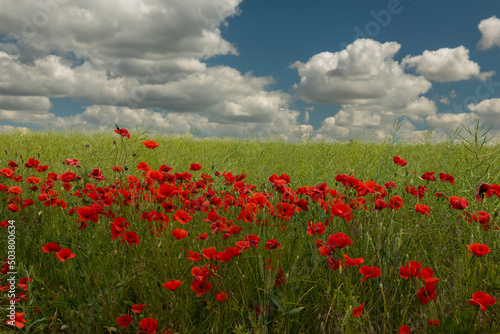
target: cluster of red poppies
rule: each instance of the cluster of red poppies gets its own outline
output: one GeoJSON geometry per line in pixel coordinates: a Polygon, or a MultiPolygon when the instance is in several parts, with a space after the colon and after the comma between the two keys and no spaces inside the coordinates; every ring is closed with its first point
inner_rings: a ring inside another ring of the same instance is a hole
{"type": "MultiPolygon", "coordinates": [[[[329,217],[323,222],[308,221],[306,233],[311,236],[324,234],[328,225],[337,217],[347,222],[353,220],[357,210],[401,210],[405,205],[402,196],[396,195],[388,196],[398,185],[391,181],[381,185],[371,180],[364,182],[351,175],[340,174],[334,179],[345,188],[345,195],[323,183],[313,186],[290,188],[290,176],[273,174],[268,180],[274,191],[264,192],[257,190],[256,186],[244,182],[246,174],[236,175],[216,172],[214,176],[201,173],[200,179],[193,181],[190,172],[170,173],[172,168],[163,164],[156,170],[143,161],[137,167],[139,175],[124,175],[122,166],[114,166],[112,170],[120,175],[119,181],[105,185],[98,185],[109,181],[100,169],[94,168],[89,175],[79,175],[72,171],[59,174],[48,172],[48,165],[42,166],[38,160],[31,158],[23,166],[27,168],[21,172],[17,163],[11,160],[0,172],[6,185],[0,183],[0,189],[5,195],[8,209],[13,215],[35,204],[21,186],[23,179],[28,189],[37,194],[38,201],[45,207],[57,206],[67,211],[69,216],[75,215],[80,230],[85,230],[88,222],[109,221],[111,240],[119,240],[131,247],[141,243],[141,239],[126,217],[116,215],[112,205],[133,206],[141,210],[141,203],[156,203],[160,210],[142,212],[140,217],[149,227],[152,237],[161,235],[171,222],[181,226],[174,229],[171,224],[171,237],[180,240],[190,237],[187,231],[180,227],[195,219],[202,220],[210,227],[212,234],[219,235],[225,240],[235,235],[238,240],[222,251],[209,246],[200,251],[186,250],[186,259],[193,262],[206,261],[206,265],[192,266],[190,290],[200,297],[213,289],[211,278],[216,275],[220,265],[240,256],[253,247],[258,249],[261,239],[256,235],[250,234],[240,237],[243,230],[239,223],[252,223],[279,228],[285,231],[287,222],[300,212],[309,210],[312,201],[329,217]],[[90,203],[82,206],[74,205],[69,207],[54,186],[60,181],[63,189],[72,195],[73,200],[90,203]],[[214,177],[221,178],[230,191],[224,192],[214,190],[214,177]],[[238,213],[235,221],[221,215],[230,211],[238,213]],[[20,174],[33,174],[29,170],[39,173],[47,172],[44,178],[31,175],[24,177],[20,174]]],[[[330,267],[334,272],[345,266],[356,267],[364,263],[363,257],[351,258],[343,252],[340,257],[336,252],[353,243],[345,233],[329,234],[326,240],[315,240],[320,255],[325,256],[330,267]]],[[[400,268],[399,276],[406,279],[417,278],[423,281],[415,295],[423,305],[436,299],[436,284],[439,280],[431,269],[423,267],[419,262],[411,261],[400,268]]],[[[436,193],[435,196],[447,198],[451,208],[461,211],[464,218],[471,222],[478,222],[485,230],[496,227],[489,213],[484,211],[465,212],[469,205],[468,201],[464,198],[436,193]]],[[[419,202],[415,206],[415,212],[428,216],[432,209],[421,201],[429,190],[425,184],[417,187],[408,186],[403,189],[406,193],[417,198],[419,202]]],[[[54,252],[61,262],[77,257],[70,248],[63,248],[54,241],[40,246],[44,253],[54,252]]],[[[484,292],[474,292],[468,303],[478,305],[484,311],[497,300],[484,292]]],[[[476,198],[479,202],[485,197],[500,196],[500,186],[483,183],[477,189],[476,198]]],[[[361,282],[381,276],[383,272],[377,266],[360,266],[361,282]]],[[[139,333],[156,333],[158,322],[155,318],[144,318],[139,323],[139,333]]],[[[477,258],[486,255],[490,250],[486,244],[472,243],[467,247],[477,258]]],[[[175,277],[162,285],[168,290],[175,291],[184,283],[180,277],[175,277]]],[[[266,241],[263,248],[271,252],[282,247],[280,242],[274,238],[266,241]]],[[[286,277],[280,266],[275,271],[275,285],[286,284],[286,277]]],[[[116,322],[123,327],[129,326],[133,320],[129,314],[117,317],[116,322]]],[[[224,302],[232,292],[218,290],[214,297],[220,302],[224,302]]],[[[454,185],[454,179],[450,174],[439,173],[440,180],[454,185]]],[[[436,181],[435,172],[426,172],[420,178],[429,182],[436,181]]],[[[160,144],[149,139],[142,143],[147,149],[156,149],[160,144]]],[[[353,309],[353,317],[361,316],[365,303],[353,309]]],[[[125,138],[130,139],[130,133],[125,129],[116,129],[116,133],[125,138]]],[[[66,159],[67,166],[76,168],[79,164],[78,159],[66,159]]],[[[394,162],[403,167],[408,164],[405,160],[396,155],[394,162]]],[[[190,171],[202,171],[201,164],[191,164],[190,171]]],[[[209,235],[205,232],[195,236],[200,240],[207,240],[209,235]]],[[[275,270],[269,258],[265,270],[275,270]]],[[[430,325],[440,325],[440,320],[431,318],[430,325]]],[[[409,327],[402,326],[399,333],[409,333],[409,327]]],[[[22,316],[16,323],[19,327],[24,326],[22,316]]]]}

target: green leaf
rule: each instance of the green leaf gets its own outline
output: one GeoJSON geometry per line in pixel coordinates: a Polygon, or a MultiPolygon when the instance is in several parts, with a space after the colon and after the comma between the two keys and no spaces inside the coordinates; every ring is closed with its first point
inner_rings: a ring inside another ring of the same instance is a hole
{"type": "Polygon", "coordinates": [[[272,294],[270,294],[270,297],[273,302],[278,308],[281,312],[281,313],[285,314],[286,313],[282,306],[280,304],[276,297],[272,294]]]}
{"type": "Polygon", "coordinates": [[[296,308],[284,314],[287,315],[291,315],[295,314],[299,312],[306,307],[299,307],[297,308],[296,308]]]}

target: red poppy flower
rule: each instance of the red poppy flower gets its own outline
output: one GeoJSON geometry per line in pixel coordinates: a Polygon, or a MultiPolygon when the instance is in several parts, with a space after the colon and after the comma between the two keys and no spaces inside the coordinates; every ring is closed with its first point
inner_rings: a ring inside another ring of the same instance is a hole
{"type": "Polygon", "coordinates": [[[185,224],[191,221],[193,217],[189,215],[189,213],[183,210],[177,210],[173,217],[174,219],[175,220],[182,224],[185,224]]]}
{"type": "Polygon", "coordinates": [[[377,199],[375,202],[375,207],[374,209],[378,211],[380,211],[386,207],[388,206],[387,202],[381,199],[377,199]]]}
{"type": "Polygon", "coordinates": [[[182,229],[178,228],[176,228],[172,233],[171,237],[172,236],[179,240],[183,239],[187,237],[188,237],[188,232],[182,229]]]}
{"type": "Polygon", "coordinates": [[[190,164],[190,170],[193,171],[197,171],[202,169],[202,166],[200,164],[194,163],[196,164],[190,164]]]}
{"type": "Polygon", "coordinates": [[[490,184],[483,182],[477,187],[475,195],[476,200],[481,203],[483,196],[484,198],[484,193],[488,191],[491,186],[490,184]]]}
{"type": "Polygon", "coordinates": [[[430,319],[428,323],[431,326],[439,326],[441,325],[441,321],[438,319],[430,319]]]}
{"type": "Polygon", "coordinates": [[[140,314],[144,308],[145,306],[145,304],[133,304],[131,308],[132,308],[132,312],[140,314]]]}
{"type": "Polygon", "coordinates": [[[350,245],[353,243],[349,237],[344,233],[337,233],[335,234],[331,234],[327,240],[327,244],[329,248],[333,248],[340,249],[350,245]]]}
{"type": "Polygon", "coordinates": [[[362,303],[361,305],[353,309],[352,313],[353,315],[353,317],[358,317],[362,315],[365,303],[362,303]]]}
{"type": "Polygon", "coordinates": [[[26,164],[25,162],[25,167],[30,168],[36,168],[39,164],[40,162],[37,160],[33,158],[29,158],[27,162],[26,164]]]}
{"type": "Polygon", "coordinates": [[[395,182],[390,181],[385,183],[384,182],[384,186],[388,189],[390,189],[397,188],[397,184],[393,183],[395,182]]]}
{"type": "Polygon", "coordinates": [[[131,324],[132,320],[132,317],[129,315],[123,315],[125,316],[118,317],[117,320],[118,325],[119,325],[123,327],[127,327],[131,324]]]}
{"type": "Polygon", "coordinates": [[[7,194],[21,194],[23,189],[21,187],[17,186],[11,186],[13,187],[9,187],[7,191],[7,194]]]}
{"type": "Polygon", "coordinates": [[[156,141],[151,140],[147,140],[141,143],[142,144],[147,148],[152,149],[154,149],[159,146],[159,143],[154,142],[156,141]]]}
{"type": "Polygon", "coordinates": [[[356,266],[356,267],[360,264],[364,263],[364,259],[362,257],[354,259],[349,258],[346,254],[343,254],[343,256],[345,259],[346,260],[345,263],[347,266],[356,266]]]}
{"type": "Polygon", "coordinates": [[[422,265],[418,262],[413,261],[409,261],[409,266],[403,266],[400,268],[399,275],[404,278],[407,279],[411,277],[421,277],[421,271],[422,265]]]}
{"type": "Polygon", "coordinates": [[[417,213],[421,213],[425,215],[429,215],[429,211],[430,209],[427,205],[418,203],[420,204],[416,204],[415,209],[417,213]]]}
{"type": "Polygon", "coordinates": [[[117,129],[113,131],[123,137],[127,137],[127,139],[130,139],[130,134],[127,129],[122,129],[124,128],[120,129],[117,129]]]}
{"type": "Polygon", "coordinates": [[[134,244],[138,244],[140,243],[140,239],[138,235],[134,232],[132,231],[128,231],[123,234],[122,244],[125,240],[126,241],[129,243],[129,246],[132,246],[133,242],[134,244]]]}
{"type": "Polygon", "coordinates": [[[361,282],[365,282],[367,278],[376,278],[380,276],[381,275],[381,271],[380,268],[376,267],[362,266],[359,270],[359,272],[363,274],[364,276],[361,280],[361,282]]]}
{"type": "Polygon", "coordinates": [[[60,180],[63,182],[70,182],[76,179],[76,173],[72,172],[65,172],[67,173],[60,174],[58,178],[60,180]]]}
{"type": "Polygon", "coordinates": [[[471,255],[473,252],[477,257],[481,257],[485,255],[490,252],[490,248],[487,245],[478,243],[473,243],[468,245],[468,249],[472,252],[467,255],[471,255]]]}
{"type": "Polygon", "coordinates": [[[118,172],[122,171],[124,169],[120,166],[113,166],[112,169],[113,171],[118,172]]]}
{"type": "Polygon", "coordinates": [[[488,212],[484,211],[478,211],[473,214],[472,213],[472,218],[475,222],[479,222],[480,224],[484,224],[488,223],[491,217],[491,216],[488,212]]]}
{"type": "Polygon", "coordinates": [[[433,171],[435,172],[425,172],[421,177],[423,180],[436,181],[436,177],[433,175],[437,172],[433,171]]]}
{"type": "Polygon", "coordinates": [[[313,236],[317,233],[317,234],[321,235],[326,232],[324,225],[322,222],[317,223],[316,225],[311,221],[309,221],[308,224],[307,234],[313,236]]]}
{"type": "Polygon", "coordinates": [[[25,313],[19,313],[15,312],[15,317],[14,319],[10,319],[6,321],[6,324],[10,325],[14,325],[18,328],[22,328],[24,327],[26,322],[27,322],[24,318],[25,313]]]}
{"type": "Polygon", "coordinates": [[[455,196],[450,196],[449,198],[449,202],[453,209],[455,209],[462,210],[467,208],[469,204],[465,198],[463,198],[455,196]]]}
{"type": "Polygon", "coordinates": [[[17,205],[13,203],[12,203],[10,204],[9,204],[7,208],[8,208],[9,211],[14,212],[14,213],[19,211],[19,209],[17,205]]]}
{"type": "Polygon", "coordinates": [[[187,260],[190,260],[196,262],[202,260],[203,257],[199,253],[195,251],[189,250],[189,254],[187,258],[187,260]]]}
{"type": "Polygon", "coordinates": [[[279,244],[276,239],[272,239],[267,241],[265,246],[263,247],[268,250],[272,249],[281,248],[280,242],[279,244]]]}
{"type": "Polygon", "coordinates": [[[396,196],[392,196],[389,201],[389,208],[392,209],[397,209],[399,210],[404,207],[403,203],[403,199],[399,196],[395,195],[396,196]]]}
{"type": "Polygon", "coordinates": [[[399,334],[410,334],[411,332],[410,333],[410,328],[408,326],[404,325],[399,329],[399,334]]]}
{"type": "Polygon", "coordinates": [[[467,302],[471,305],[475,305],[473,304],[480,306],[481,310],[483,311],[487,311],[487,307],[496,303],[496,299],[485,292],[478,291],[480,292],[474,292],[472,296],[472,299],[467,302]]]}
{"type": "Polygon", "coordinates": [[[227,292],[218,292],[216,298],[219,302],[222,302],[226,300],[227,296],[227,292]]]}
{"type": "Polygon", "coordinates": [[[279,267],[278,270],[278,274],[275,281],[275,286],[279,286],[280,284],[284,284],[286,283],[285,276],[281,267],[279,267]]]}
{"type": "Polygon", "coordinates": [[[57,252],[56,253],[56,254],[60,261],[65,261],[68,259],[70,259],[76,257],[76,254],[73,254],[70,248],[64,248],[57,252]]]}
{"type": "Polygon", "coordinates": [[[199,236],[195,239],[202,240],[207,240],[208,238],[208,234],[206,233],[202,233],[204,234],[199,234],[199,236]]]}
{"type": "Polygon", "coordinates": [[[406,166],[407,165],[407,161],[399,157],[399,155],[396,155],[393,159],[394,163],[395,163],[401,166],[402,167],[406,166]]]}
{"type": "Polygon", "coordinates": [[[139,327],[143,330],[141,330],[136,333],[146,333],[155,334],[158,326],[158,321],[154,318],[145,318],[139,323],[139,327]]]}
{"type": "Polygon", "coordinates": [[[425,287],[421,287],[419,290],[416,295],[419,299],[422,304],[422,305],[426,305],[429,301],[434,300],[434,302],[436,302],[436,298],[437,296],[435,292],[436,288],[434,283],[425,282],[425,287]]]}
{"type": "Polygon", "coordinates": [[[56,253],[60,251],[62,248],[61,246],[57,246],[59,245],[55,242],[50,242],[45,245],[46,246],[41,247],[44,252],[47,253],[51,252],[52,251],[56,252],[56,253]]]}
{"type": "Polygon", "coordinates": [[[344,218],[346,222],[350,222],[352,214],[352,210],[350,206],[346,204],[340,203],[336,203],[338,204],[334,204],[331,208],[331,214],[334,216],[338,216],[344,218]]]}
{"type": "Polygon", "coordinates": [[[215,247],[207,247],[209,248],[204,248],[201,250],[203,254],[203,256],[207,259],[211,259],[215,258],[216,254],[217,254],[216,249],[215,247]]]}
{"type": "Polygon", "coordinates": [[[212,289],[212,285],[210,282],[206,281],[206,278],[202,280],[198,280],[196,279],[192,282],[191,287],[191,289],[192,291],[197,293],[197,297],[199,297],[203,294],[211,290],[212,289]]]}
{"type": "Polygon", "coordinates": [[[93,178],[100,181],[104,180],[104,177],[102,175],[102,171],[100,169],[96,168],[95,170],[94,168],[88,176],[89,178],[93,178]]]}
{"type": "Polygon", "coordinates": [[[169,290],[173,291],[177,289],[183,282],[180,280],[172,280],[163,284],[163,286],[169,290]]]}
{"type": "Polygon", "coordinates": [[[445,182],[447,181],[451,183],[453,185],[455,184],[454,177],[448,174],[442,173],[439,174],[439,175],[441,182],[445,182]]]}
{"type": "Polygon", "coordinates": [[[260,241],[260,238],[258,236],[254,235],[247,235],[246,240],[250,245],[251,246],[255,246],[253,247],[257,248],[260,241]]]}
{"type": "Polygon", "coordinates": [[[79,166],[79,161],[76,159],[65,159],[66,164],[70,166],[79,166]]]}

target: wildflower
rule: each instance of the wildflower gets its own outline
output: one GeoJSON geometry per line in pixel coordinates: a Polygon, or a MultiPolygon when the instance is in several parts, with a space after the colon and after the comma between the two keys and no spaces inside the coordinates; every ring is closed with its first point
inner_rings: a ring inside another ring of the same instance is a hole
{"type": "Polygon", "coordinates": [[[140,314],[144,308],[145,306],[145,304],[133,304],[132,307],[132,312],[140,314]]]}
{"type": "Polygon", "coordinates": [[[134,232],[132,231],[126,231],[128,232],[124,232],[123,237],[122,244],[125,240],[126,241],[129,243],[129,246],[132,246],[132,243],[137,244],[139,244],[140,240],[139,236],[134,232]]]}
{"type": "Polygon", "coordinates": [[[188,232],[182,229],[178,228],[177,228],[172,232],[172,236],[179,240],[183,239],[187,237],[188,237],[188,232]]]}
{"type": "Polygon", "coordinates": [[[14,320],[10,320],[10,317],[6,322],[6,324],[10,325],[14,325],[18,328],[23,328],[25,325],[26,321],[24,318],[25,313],[19,313],[15,312],[15,318],[14,320]]]}
{"type": "Polygon", "coordinates": [[[173,291],[177,289],[183,282],[180,280],[172,280],[163,284],[163,286],[169,290],[173,291]]]}
{"type": "Polygon", "coordinates": [[[428,323],[431,326],[439,326],[441,325],[441,321],[438,319],[430,319],[428,323]]]}
{"type": "Polygon", "coordinates": [[[363,274],[364,276],[361,280],[361,282],[365,282],[367,278],[376,278],[380,276],[381,275],[381,271],[380,268],[376,267],[362,266],[359,270],[359,272],[363,274]]]}
{"type": "Polygon", "coordinates": [[[395,163],[401,166],[402,167],[406,166],[407,165],[407,161],[399,157],[399,155],[396,155],[393,159],[394,163],[395,163]]]}
{"type": "Polygon", "coordinates": [[[399,210],[404,207],[403,203],[403,199],[399,196],[395,195],[396,196],[392,196],[389,201],[389,208],[392,209],[397,209],[399,210]]]}
{"type": "Polygon", "coordinates": [[[469,204],[465,198],[463,198],[455,196],[450,196],[449,198],[449,202],[453,209],[455,209],[462,210],[467,208],[469,204]]]}
{"type": "Polygon", "coordinates": [[[490,248],[487,245],[478,243],[473,243],[468,245],[468,249],[472,252],[467,255],[471,255],[473,252],[477,257],[481,257],[485,255],[490,252],[490,248]]]}
{"type": "Polygon", "coordinates": [[[415,208],[416,212],[421,213],[425,215],[429,216],[429,211],[430,209],[427,205],[423,204],[419,204],[421,203],[417,204],[416,204],[415,208]]]}
{"type": "Polygon", "coordinates": [[[227,296],[227,292],[218,292],[216,298],[219,302],[222,302],[226,300],[227,296]]]}
{"type": "Polygon", "coordinates": [[[364,259],[362,257],[354,259],[349,258],[346,254],[343,254],[343,256],[345,259],[346,260],[345,263],[347,266],[356,266],[356,267],[360,264],[364,263],[364,259]]]}
{"type": "Polygon", "coordinates": [[[399,334],[410,334],[410,328],[408,326],[404,325],[399,329],[399,334]]]}
{"type": "Polygon", "coordinates": [[[51,252],[52,251],[56,252],[56,253],[60,251],[62,248],[61,246],[57,246],[59,245],[55,242],[50,242],[45,245],[46,246],[41,247],[44,252],[47,253],[51,252]]]}
{"type": "Polygon", "coordinates": [[[158,325],[158,321],[154,318],[145,318],[140,321],[139,326],[142,330],[138,331],[138,333],[148,333],[155,334],[158,325]]]}
{"type": "Polygon", "coordinates": [[[123,137],[127,137],[127,139],[130,139],[130,134],[127,129],[122,129],[124,128],[120,129],[119,128],[113,131],[123,137]]]}
{"type": "Polygon", "coordinates": [[[125,316],[118,317],[117,320],[118,325],[119,325],[123,327],[127,327],[131,324],[132,320],[132,317],[129,315],[123,315],[125,316]]]}
{"type": "Polygon", "coordinates": [[[365,303],[362,303],[361,305],[353,309],[352,313],[353,315],[353,317],[358,317],[362,315],[365,303]]]}
{"type": "Polygon", "coordinates": [[[424,180],[435,181],[436,181],[436,177],[433,175],[437,172],[433,171],[435,172],[425,172],[425,174],[423,174],[421,178],[424,180]]]}
{"type": "Polygon", "coordinates": [[[56,254],[60,261],[65,261],[68,259],[70,259],[76,257],[76,254],[73,254],[70,248],[64,248],[57,252],[56,253],[56,254]]]}
{"type": "Polygon", "coordinates": [[[454,177],[448,174],[442,173],[439,174],[440,180],[441,182],[445,182],[447,181],[451,183],[453,185],[455,184],[454,177]]]}
{"type": "Polygon", "coordinates": [[[475,305],[473,304],[480,306],[480,307],[482,311],[486,311],[488,306],[492,305],[496,303],[496,299],[485,292],[477,291],[479,292],[474,292],[472,295],[472,299],[467,302],[471,305],[475,305]]]}
{"type": "Polygon", "coordinates": [[[268,250],[279,248],[277,249],[281,248],[280,242],[279,244],[276,239],[272,239],[267,241],[265,246],[263,247],[268,250]]]}
{"type": "Polygon", "coordinates": [[[141,144],[145,146],[145,147],[150,149],[154,149],[160,145],[161,144],[154,142],[156,141],[149,140],[147,140],[141,143],[141,144]]]}

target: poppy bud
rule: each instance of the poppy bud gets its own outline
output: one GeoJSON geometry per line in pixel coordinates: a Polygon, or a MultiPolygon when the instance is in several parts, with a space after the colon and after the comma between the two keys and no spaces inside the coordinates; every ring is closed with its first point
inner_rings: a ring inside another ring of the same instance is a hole
{"type": "Polygon", "coordinates": [[[88,148],[89,148],[89,144],[86,144],[85,147],[88,148]]]}
{"type": "Polygon", "coordinates": [[[116,145],[116,141],[114,140],[113,139],[113,144],[116,145]]]}
{"type": "Polygon", "coordinates": [[[135,151],[132,155],[134,158],[136,155],[135,151]]]}

